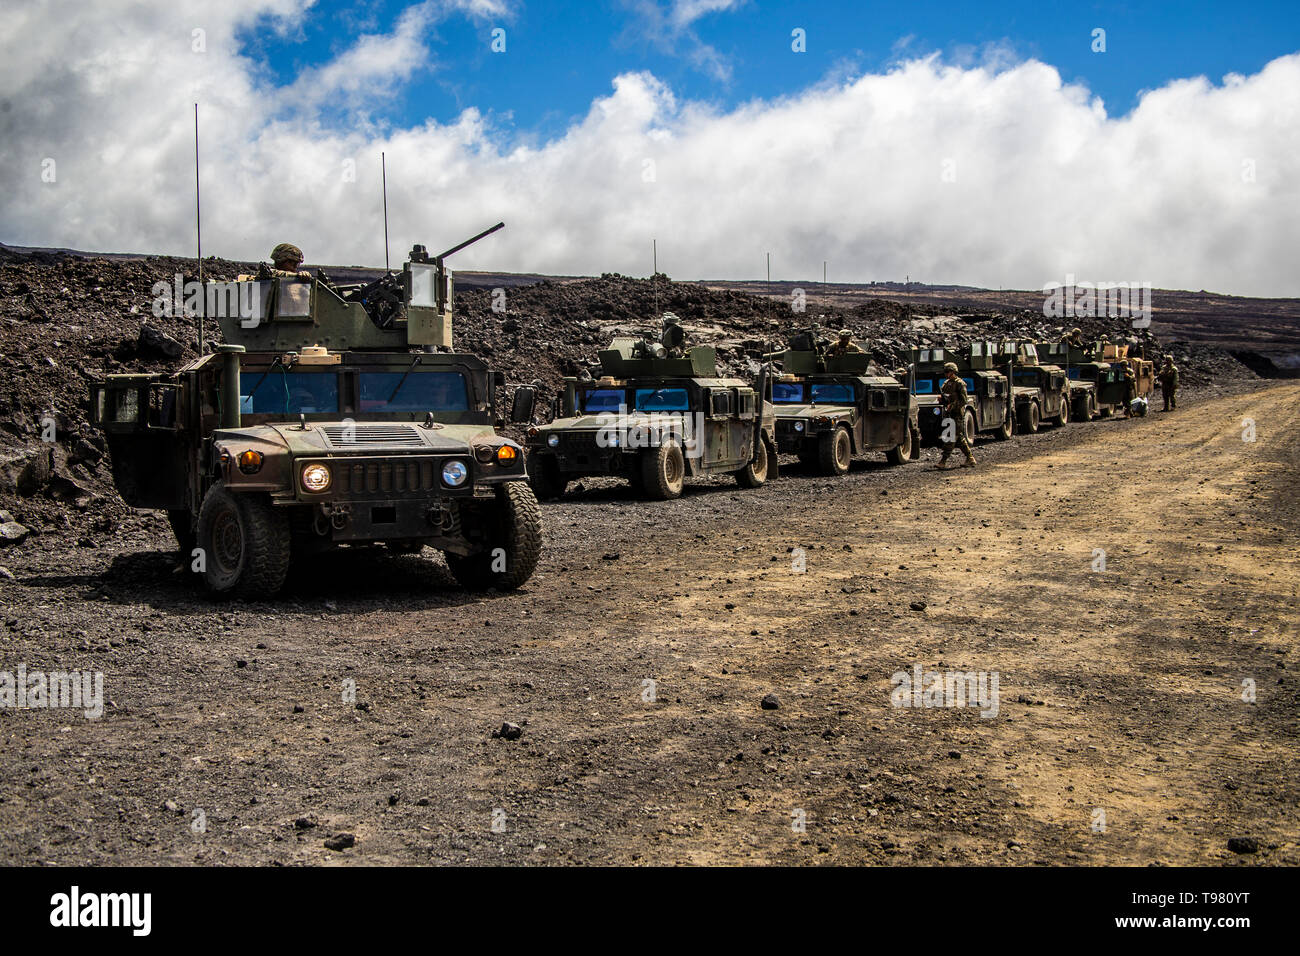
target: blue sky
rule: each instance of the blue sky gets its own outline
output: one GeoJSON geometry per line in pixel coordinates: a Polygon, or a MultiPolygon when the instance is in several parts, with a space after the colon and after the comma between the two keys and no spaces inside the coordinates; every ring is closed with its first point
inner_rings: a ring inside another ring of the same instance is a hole
{"type": "MultiPolygon", "coordinates": [[[[426,37],[434,56],[389,97],[367,104],[371,118],[404,128],[431,118],[446,123],[470,106],[492,114],[498,127],[525,138],[555,136],[608,91],[615,74],[647,69],[670,86],[677,97],[727,108],[754,98],[777,98],[841,76],[883,71],[899,59],[937,52],[947,61],[966,65],[994,58],[1039,59],[1057,68],[1065,82],[1082,84],[1102,99],[1111,118],[1130,112],[1141,93],[1176,78],[1204,75],[1217,84],[1226,73],[1254,73],[1275,57],[1300,50],[1300,2],[1208,3],[949,3],[743,2],[729,9],[704,12],[677,31],[671,29],[669,4],[630,1],[599,4],[558,0],[521,4],[511,15],[478,21],[455,15],[432,25],[426,37]],[[493,53],[489,48],[493,26],[505,29],[506,53],[493,53]],[[807,53],[792,55],[791,30],[806,30],[807,53]],[[1093,53],[1093,29],[1105,29],[1106,52],[1093,53]]],[[[326,61],[352,46],[358,33],[389,33],[408,4],[394,0],[354,3],[321,0],[300,22],[298,31],[280,35],[266,28],[241,30],[242,52],[285,86],[303,69],[326,61]]]]}

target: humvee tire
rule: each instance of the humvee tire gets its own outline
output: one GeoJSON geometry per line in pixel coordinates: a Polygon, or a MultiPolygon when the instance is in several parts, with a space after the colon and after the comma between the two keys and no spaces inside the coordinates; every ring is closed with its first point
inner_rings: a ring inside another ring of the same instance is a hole
{"type": "Polygon", "coordinates": [[[969,407],[964,411],[963,420],[968,444],[973,448],[976,440],[977,432],[977,424],[974,412],[969,407]]]}
{"type": "Polygon", "coordinates": [[[994,439],[1001,441],[1009,440],[1015,433],[1015,415],[1008,415],[1001,426],[994,432],[994,439]]]}
{"type": "Polygon", "coordinates": [[[821,434],[818,441],[818,462],[821,472],[826,475],[842,475],[848,472],[851,464],[852,450],[850,436],[846,429],[836,427],[833,432],[821,434]]]}
{"type": "Polygon", "coordinates": [[[685,464],[681,446],[674,441],[666,441],[658,447],[649,449],[641,453],[640,468],[644,495],[651,500],[668,500],[680,497],[684,486],[685,464]]]}
{"type": "Polygon", "coordinates": [[[1027,420],[1024,424],[1024,429],[1026,433],[1031,434],[1038,433],[1040,422],[1040,416],[1038,404],[1035,402],[1029,402],[1028,407],[1027,420]]]}
{"type": "Polygon", "coordinates": [[[1060,410],[1058,414],[1051,419],[1055,427],[1061,427],[1068,423],[1070,418],[1070,414],[1069,401],[1063,399],[1060,403],[1060,410]]]}
{"type": "Polygon", "coordinates": [[[212,593],[249,598],[270,597],[277,593],[285,581],[290,561],[290,528],[287,513],[274,508],[264,495],[230,493],[224,482],[218,481],[206,494],[200,511],[197,530],[197,546],[204,552],[204,580],[212,593]]]}
{"type": "Polygon", "coordinates": [[[904,429],[904,439],[899,445],[892,449],[887,450],[886,454],[887,460],[891,465],[900,465],[909,460],[913,457],[913,436],[911,427],[909,422],[904,429]]]}
{"type": "Polygon", "coordinates": [[[919,459],[921,455],[921,436],[919,426],[915,425],[909,425],[909,429],[911,433],[912,451],[909,459],[914,461],[919,459]]]}
{"type": "Polygon", "coordinates": [[[178,544],[179,550],[183,560],[188,565],[193,555],[193,551],[197,545],[197,536],[193,528],[191,515],[187,508],[167,511],[168,521],[178,544]]]}
{"type": "Polygon", "coordinates": [[[766,482],[769,469],[769,453],[766,441],[758,440],[753,460],[745,466],[734,473],[737,483],[741,486],[747,488],[756,488],[761,486],[766,482]]]}
{"type": "Polygon", "coordinates": [[[498,486],[496,490],[498,509],[486,516],[487,520],[496,522],[496,526],[490,529],[487,547],[481,553],[465,556],[446,553],[445,558],[449,569],[459,584],[467,590],[485,590],[492,588],[511,590],[518,588],[530,578],[536,568],[542,545],[541,514],[537,500],[531,488],[522,482],[513,481],[498,486]],[[494,570],[493,566],[501,556],[497,551],[504,551],[504,571],[494,570]]]}
{"type": "Polygon", "coordinates": [[[529,462],[529,482],[537,499],[544,502],[561,498],[567,488],[568,482],[562,477],[557,463],[553,457],[543,456],[534,464],[529,462]]]}
{"type": "Polygon", "coordinates": [[[1081,421],[1087,422],[1093,420],[1095,413],[1095,397],[1090,393],[1085,393],[1082,397],[1080,401],[1081,408],[1079,409],[1077,417],[1081,421]]]}

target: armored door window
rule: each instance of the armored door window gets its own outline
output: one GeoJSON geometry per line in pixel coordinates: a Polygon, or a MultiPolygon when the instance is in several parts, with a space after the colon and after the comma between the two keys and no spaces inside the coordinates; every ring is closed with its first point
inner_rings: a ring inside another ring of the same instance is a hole
{"type": "Polygon", "coordinates": [[[276,318],[281,319],[309,319],[311,314],[311,283],[284,279],[279,281],[279,293],[276,305],[276,318]]]}
{"type": "Polygon", "coordinates": [[[755,394],[752,389],[742,389],[737,392],[739,403],[739,416],[743,419],[752,419],[755,414],[755,394]]]}
{"type": "Polygon", "coordinates": [[[122,423],[133,423],[139,421],[139,392],[137,388],[132,387],[111,392],[111,421],[122,423]]]}
{"type": "Polygon", "coordinates": [[[179,390],[176,385],[168,384],[154,384],[149,387],[149,403],[147,423],[149,427],[171,429],[176,427],[176,415],[179,390]]]}
{"type": "Polygon", "coordinates": [[[731,390],[721,389],[715,389],[710,392],[711,412],[712,416],[716,418],[727,417],[731,415],[733,405],[731,390]]]}
{"type": "Polygon", "coordinates": [[[873,409],[884,409],[886,406],[886,395],[884,390],[880,389],[870,389],[870,407],[873,409]]]}

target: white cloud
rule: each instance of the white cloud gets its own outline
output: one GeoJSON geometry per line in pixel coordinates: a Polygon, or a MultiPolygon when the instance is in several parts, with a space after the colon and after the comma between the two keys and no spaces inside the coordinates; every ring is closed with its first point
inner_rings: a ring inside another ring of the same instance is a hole
{"type": "MultiPolygon", "coordinates": [[[[1055,69],[1032,60],[1001,68],[952,66],[933,56],[817,87],[777,101],[756,100],[726,111],[682,99],[649,73],[625,73],[560,137],[523,147],[474,109],[455,120],[378,133],[363,124],[347,130],[325,127],[307,110],[289,109],[293,88],[269,89],[253,64],[236,55],[235,30],[269,14],[292,20],[306,6],[293,0],[236,0],[214,16],[193,2],[86,6],[54,3],[62,40],[24,8],[8,21],[0,54],[0,242],[186,254],[192,238],[192,102],[202,109],[205,252],[259,259],[278,241],[296,241],[314,262],[377,264],[383,253],[378,153],[388,153],[390,232],[397,255],[417,241],[439,249],[501,218],[509,229],[457,255],[456,267],[563,273],[648,273],[650,238],[657,238],[661,268],[678,278],[762,276],[767,250],[778,278],[819,278],[823,258],[838,280],[896,279],[1031,288],[1066,276],[1265,295],[1300,295],[1295,211],[1300,205],[1300,53],[1278,59],[1253,76],[1178,80],[1146,94],[1131,114],[1114,119],[1085,88],[1063,84],[1055,69]],[[191,29],[208,29],[208,53],[190,53],[191,29]],[[58,182],[41,182],[42,159],[57,160],[58,182]]],[[[387,73],[376,64],[365,81],[382,87],[421,57],[398,21],[382,39],[404,51],[387,73]]],[[[364,40],[339,57],[363,57],[364,40]]]]}

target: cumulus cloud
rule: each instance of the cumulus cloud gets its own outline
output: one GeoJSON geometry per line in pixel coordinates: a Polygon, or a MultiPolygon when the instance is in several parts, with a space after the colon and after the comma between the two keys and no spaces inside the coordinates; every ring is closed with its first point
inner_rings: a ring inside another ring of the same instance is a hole
{"type": "MultiPolygon", "coordinates": [[[[727,111],[681,98],[650,73],[625,73],[559,136],[526,146],[476,110],[406,129],[326,126],[308,110],[289,108],[294,85],[274,89],[237,50],[236,31],[253,23],[312,14],[300,0],[233,0],[216,16],[195,3],[109,3],[87,7],[65,0],[61,42],[25,8],[9,21],[0,51],[0,240],[16,244],[184,254],[191,247],[193,190],[191,103],[202,109],[205,252],[259,259],[278,241],[296,241],[314,262],[377,264],[383,261],[379,152],[387,152],[391,233],[397,252],[418,241],[438,249],[502,218],[508,229],[456,256],[457,267],[570,274],[649,273],[650,238],[658,239],[660,267],[679,278],[761,277],[770,250],[776,277],[813,279],[827,259],[832,280],[902,279],[1027,288],[1075,277],[1262,295],[1300,295],[1294,210],[1300,206],[1300,54],[1279,58],[1254,75],[1177,80],[1145,94],[1131,113],[1114,119],[1085,88],[1064,83],[1055,69],[1038,61],[958,67],[935,55],[901,62],[883,73],[842,77],[779,100],[756,100],[727,111]],[[192,53],[192,29],[206,28],[207,53],[192,53]],[[57,181],[43,182],[44,160],[56,161],[57,181]]],[[[375,42],[404,44],[402,18],[375,42]]],[[[403,76],[376,68],[366,81],[381,87],[403,76]]],[[[452,5],[420,6],[428,17],[444,16],[452,5]]],[[[424,62],[413,48],[400,63],[424,62]]]]}

